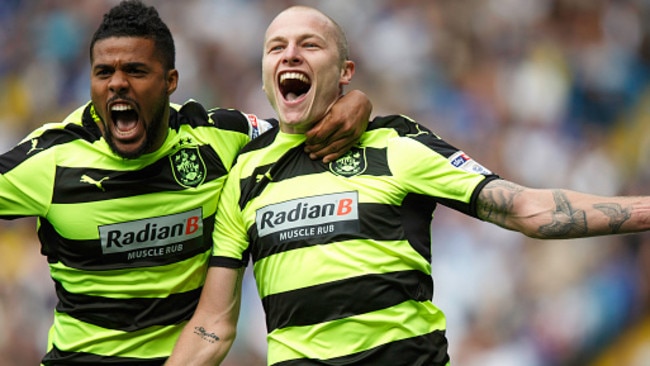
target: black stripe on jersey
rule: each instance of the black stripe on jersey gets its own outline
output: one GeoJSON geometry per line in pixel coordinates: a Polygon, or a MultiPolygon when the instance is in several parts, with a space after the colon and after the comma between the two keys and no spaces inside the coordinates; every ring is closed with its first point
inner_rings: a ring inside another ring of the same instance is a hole
{"type": "Polygon", "coordinates": [[[225,130],[239,132],[248,136],[250,126],[246,118],[242,113],[236,110],[217,108],[213,108],[208,111],[199,103],[195,101],[188,101],[177,111],[172,108],[170,115],[170,127],[178,131],[181,125],[186,124],[195,127],[203,127],[210,126],[225,130]]]}
{"type": "Polygon", "coordinates": [[[304,150],[304,145],[302,144],[289,150],[285,153],[273,164],[256,167],[250,177],[240,180],[240,189],[241,195],[239,203],[241,209],[250,200],[260,195],[270,182],[278,182],[289,178],[312,173],[317,173],[326,171],[326,167],[322,162],[309,159],[304,150]]]}
{"type": "Polygon", "coordinates": [[[399,136],[405,137],[409,137],[418,141],[427,146],[439,154],[447,158],[459,151],[455,147],[443,140],[429,129],[422,125],[399,115],[391,115],[375,118],[368,126],[368,130],[375,130],[383,128],[388,128],[393,129],[397,132],[399,136]]]}
{"type": "Polygon", "coordinates": [[[340,234],[335,231],[322,235],[306,238],[302,237],[297,240],[278,243],[276,239],[279,234],[272,234],[267,237],[260,238],[254,225],[250,228],[249,233],[250,242],[254,243],[251,249],[251,255],[254,262],[271,255],[299,248],[338,242],[351,239],[399,240],[403,240],[406,238],[405,233],[401,226],[401,220],[399,212],[399,207],[390,205],[377,204],[371,203],[359,203],[359,228],[353,233],[340,234]]]}
{"type": "MultiPolygon", "coordinates": [[[[241,196],[239,200],[239,206],[242,210],[247,202],[262,194],[267,185],[272,182],[280,182],[284,180],[306,175],[311,174],[315,174],[329,171],[329,165],[319,160],[311,160],[304,151],[304,143],[288,151],[273,164],[256,167],[251,176],[240,180],[240,188],[241,196]]],[[[367,168],[362,175],[373,176],[388,176],[392,175],[388,165],[387,157],[385,148],[375,148],[368,147],[364,148],[367,161],[367,168]]]]}
{"type": "Polygon", "coordinates": [[[387,115],[385,116],[379,116],[372,120],[372,122],[368,124],[367,131],[370,131],[385,128],[393,129],[397,132],[399,136],[414,135],[424,131],[433,134],[430,130],[423,126],[417,124],[401,115],[387,115]]]}
{"type": "Polygon", "coordinates": [[[162,366],[167,358],[158,358],[144,359],[96,355],[88,353],[60,351],[55,345],[52,345],[52,349],[46,354],[41,363],[45,366],[78,365],[82,366],[95,365],[135,366],[162,366]]]}
{"type": "Polygon", "coordinates": [[[178,112],[172,108],[172,112],[170,114],[170,127],[178,129],[181,124],[188,124],[193,127],[209,125],[209,115],[205,108],[200,103],[193,101],[189,101],[182,105],[178,112]]]}
{"type": "Polygon", "coordinates": [[[218,267],[222,267],[236,269],[244,267],[247,265],[249,259],[248,250],[242,256],[243,259],[240,260],[232,258],[220,256],[212,256],[209,261],[209,266],[211,267],[215,266],[218,267]]]}
{"type": "MultiPolygon", "coordinates": [[[[81,168],[57,167],[52,203],[61,203],[66,204],[99,201],[140,195],[158,192],[175,191],[187,189],[175,180],[169,158],[166,156],[140,170],[130,171],[120,171],[97,169],[86,167],[81,168]],[[84,176],[91,178],[83,180],[84,176]]],[[[207,173],[205,180],[207,182],[223,176],[227,174],[227,170],[217,153],[208,145],[199,146],[199,151],[205,162],[207,173]]]]}
{"type": "Polygon", "coordinates": [[[409,243],[427,262],[431,262],[431,228],[432,216],[437,204],[436,199],[429,196],[410,193],[403,199],[400,210],[401,224],[404,230],[409,243]]]}
{"type": "Polygon", "coordinates": [[[202,287],[183,293],[171,294],[164,298],[143,298],[117,299],[77,294],[66,291],[60,283],[55,281],[55,288],[59,301],[56,306],[57,311],[68,314],[78,320],[105,328],[130,332],[158,325],[173,325],[190,319],[196,307],[202,287]]]}
{"type": "Polygon", "coordinates": [[[44,132],[39,136],[24,141],[15,146],[10,150],[2,155],[2,159],[0,159],[0,174],[5,174],[29,158],[57,145],[65,144],[78,139],[85,139],[92,142],[97,139],[81,126],[73,124],[67,124],[63,129],[55,128],[44,132]]]}
{"type": "Polygon", "coordinates": [[[459,150],[445,141],[431,134],[423,134],[419,135],[410,137],[428,147],[432,150],[446,158],[448,158],[459,150]]]}
{"type": "Polygon", "coordinates": [[[38,236],[41,242],[41,253],[47,257],[48,263],[55,263],[60,262],[69,267],[87,270],[108,270],[156,266],[164,265],[179,262],[212,249],[212,233],[214,226],[214,215],[203,219],[203,236],[168,245],[164,247],[177,246],[182,243],[183,249],[179,252],[161,256],[137,257],[129,259],[130,254],[139,250],[137,249],[118,253],[104,254],[99,240],[73,240],[62,237],[54,228],[48,220],[41,218],[38,232],[38,236]]]}
{"type": "Polygon", "coordinates": [[[445,332],[440,329],[428,334],[396,341],[386,344],[361,352],[340,357],[324,360],[302,359],[291,360],[275,363],[271,366],[342,366],[347,365],[352,366],[444,366],[449,362],[448,349],[448,342],[445,336],[445,332]]]}
{"type": "Polygon", "coordinates": [[[209,116],[215,127],[226,130],[234,131],[242,133],[248,136],[249,132],[250,126],[247,120],[240,111],[235,110],[221,109],[217,108],[209,111],[209,116]]]}
{"type": "Polygon", "coordinates": [[[279,128],[274,128],[269,130],[253,140],[247,144],[240,150],[239,155],[241,155],[245,153],[263,148],[273,143],[276,137],[280,130],[279,128]]]}
{"type": "Polygon", "coordinates": [[[411,270],[381,274],[370,274],[327,283],[291,291],[266,296],[262,301],[267,317],[267,326],[268,332],[284,327],[311,325],[366,313],[387,308],[409,300],[425,301],[433,299],[433,282],[431,276],[416,270],[411,270]]]}

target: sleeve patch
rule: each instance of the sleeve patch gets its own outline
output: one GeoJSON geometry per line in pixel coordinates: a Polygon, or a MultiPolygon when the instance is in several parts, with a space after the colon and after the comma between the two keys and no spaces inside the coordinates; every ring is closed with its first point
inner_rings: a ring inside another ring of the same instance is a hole
{"type": "Polygon", "coordinates": [[[274,127],[273,123],[272,123],[267,120],[258,118],[255,114],[242,113],[248,121],[249,127],[249,136],[252,140],[258,137],[263,133],[273,128],[274,127]]]}
{"type": "Polygon", "coordinates": [[[484,167],[480,164],[474,160],[462,151],[458,151],[449,157],[450,164],[455,167],[471,173],[475,173],[485,175],[489,175],[493,173],[484,167]]]}
{"type": "Polygon", "coordinates": [[[260,130],[258,120],[255,114],[245,114],[245,115],[249,122],[251,130],[250,131],[250,135],[251,139],[257,138],[260,134],[260,130]]]}

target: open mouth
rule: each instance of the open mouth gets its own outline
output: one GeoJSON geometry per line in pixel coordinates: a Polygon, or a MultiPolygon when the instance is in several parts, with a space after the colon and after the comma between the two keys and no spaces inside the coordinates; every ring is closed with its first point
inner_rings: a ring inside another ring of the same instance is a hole
{"type": "Polygon", "coordinates": [[[311,82],[308,77],[304,74],[297,72],[285,72],[279,76],[279,89],[285,100],[289,101],[293,101],[299,98],[308,92],[311,86],[311,82]]]}
{"type": "Polygon", "coordinates": [[[116,132],[121,135],[127,135],[138,126],[139,115],[132,105],[125,103],[114,103],[110,108],[111,118],[114,124],[116,132]]]}

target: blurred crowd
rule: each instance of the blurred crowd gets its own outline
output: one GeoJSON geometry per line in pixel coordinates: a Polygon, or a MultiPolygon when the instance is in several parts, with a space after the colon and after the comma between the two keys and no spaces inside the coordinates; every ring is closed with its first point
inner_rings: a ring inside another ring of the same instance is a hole
{"type": "MultiPolygon", "coordinates": [[[[317,7],[336,19],[347,32],[357,72],[350,87],[365,91],[373,101],[374,114],[407,114],[503,177],[530,187],[560,187],[607,195],[650,195],[650,3],[646,0],[233,0],[144,1],[156,6],[175,36],[180,84],[171,101],[181,103],[190,97],[210,106],[233,107],[265,118],[274,116],[261,89],[261,43],[266,26],[275,14],[288,5],[303,4],[317,7]]],[[[433,249],[434,302],[447,314],[450,352],[455,366],[486,366],[650,365],[650,233],[565,241],[538,241],[466,217],[443,207],[436,211],[432,227],[433,249]]],[[[102,16],[117,0],[0,0],[0,151],[4,152],[33,129],[48,121],[57,121],[89,99],[89,40],[102,16]]],[[[0,364],[8,366],[36,365],[44,351],[55,300],[45,258],[40,254],[34,218],[0,222],[0,364]]],[[[250,270],[245,280],[244,302],[237,339],[226,366],[264,366],[266,328],[250,270]]]]}

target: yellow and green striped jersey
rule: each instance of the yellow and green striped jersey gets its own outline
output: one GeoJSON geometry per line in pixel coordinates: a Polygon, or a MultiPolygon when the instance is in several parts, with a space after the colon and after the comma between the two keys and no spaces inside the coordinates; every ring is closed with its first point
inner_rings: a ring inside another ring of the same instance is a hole
{"type": "Polygon", "coordinates": [[[207,111],[198,103],[190,101],[183,105],[170,104],[170,124],[166,140],[159,150],[135,159],[124,159],[114,154],[102,137],[91,104],[79,108],[62,122],[46,124],[0,157],[0,218],[38,216],[38,235],[42,245],[42,252],[47,258],[58,298],[43,365],[73,364],[160,365],[169,355],[180,331],[195,309],[203,283],[212,245],[211,236],[217,203],[226,176],[238,151],[257,134],[268,127],[269,123],[234,110],[216,109],[207,111]]]}
{"type": "Polygon", "coordinates": [[[498,177],[424,127],[403,116],[386,116],[373,120],[359,144],[338,160],[328,164],[311,160],[303,153],[305,135],[283,133],[276,130],[252,142],[242,150],[222,192],[215,227],[212,266],[242,267],[252,258],[258,291],[266,314],[269,365],[384,365],[389,366],[444,365],[448,363],[445,316],[432,302],[430,226],[436,204],[442,204],[476,217],[476,197],[482,186],[498,177]]]}

